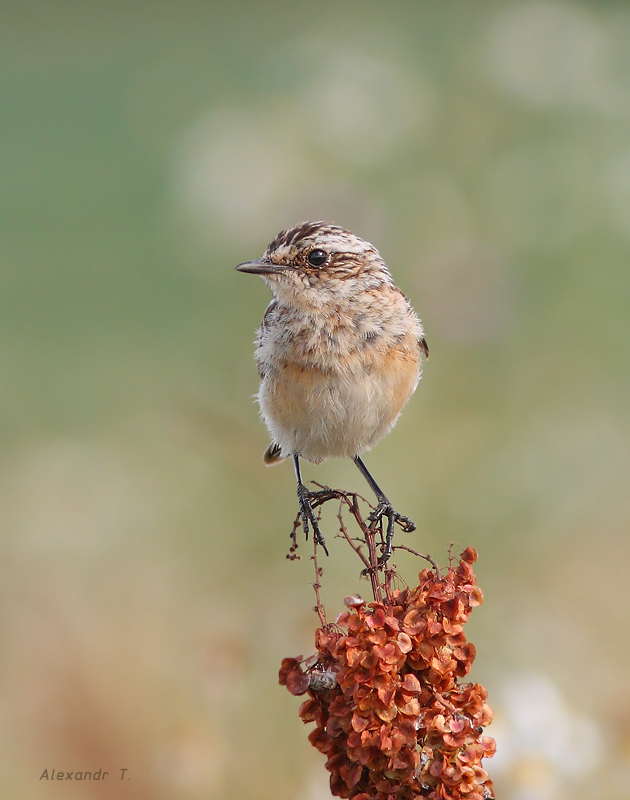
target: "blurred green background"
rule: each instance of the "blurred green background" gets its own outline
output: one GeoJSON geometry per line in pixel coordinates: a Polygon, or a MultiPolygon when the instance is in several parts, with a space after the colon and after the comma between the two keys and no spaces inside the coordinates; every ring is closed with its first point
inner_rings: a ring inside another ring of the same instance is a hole
{"type": "MultiPolygon", "coordinates": [[[[313,651],[312,565],[284,559],[296,506],[291,465],[266,471],[260,458],[268,440],[251,396],[258,388],[251,341],[270,294],[260,280],[234,273],[234,264],[258,256],[277,231],[303,219],[331,219],[375,243],[424,321],[431,354],[419,389],[393,433],[366,460],[395,504],[419,524],[405,542],[445,562],[451,541],[479,548],[478,576],[487,598],[467,627],[479,653],[473,676],[489,688],[499,752],[488,766],[506,800],[627,799],[630,774],[630,688],[627,681],[630,427],[628,422],[630,326],[630,8],[626,2],[374,2],[134,2],[3,3],[0,15],[0,460],[1,594],[0,794],[13,798],[76,798],[321,800],[329,795],[322,757],[308,746],[295,699],[276,684],[280,659],[313,651]],[[53,783],[38,779],[44,770],[110,770],[106,783],[53,783]]],[[[332,509],[323,522],[332,551],[324,566],[324,601],[333,620],[350,592],[370,593],[357,561],[337,539],[332,509]]],[[[366,491],[350,462],[306,468],[307,478],[366,491]]],[[[411,584],[421,564],[396,556],[401,572],[411,584]]]]}

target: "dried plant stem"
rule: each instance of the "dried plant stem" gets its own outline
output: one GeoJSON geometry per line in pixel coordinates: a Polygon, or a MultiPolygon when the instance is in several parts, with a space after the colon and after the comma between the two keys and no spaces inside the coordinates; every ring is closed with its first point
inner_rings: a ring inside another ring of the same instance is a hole
{"type": "Polygon", "coordinates": [[[343,498],[340,504],[338,515],[340,527],[340,531],[352,548],[359,556],[365,567],[363,573],[369,575],[372,587],[373,594],[375,601],[382,602],[382,593],[378,578],[378,558],[376,552],[376,546],[374,540],[374,533],[366,526],[359,509],[357,500],[355,495],[351,503],[347,497],[343,498]],[[366,558],[360,546],[357,546],[349,535],[343,519],[343,509],[344,503],[350,505],[350,509],[358,524],[364,536],[364,542],[367,546],[369,558],[366,558]]]}
{"type": "Polygon", "coordinates": [[[325,610],[321,601],[321,577],[324,571],[319,567],[317,559],[317,549],[318,545],[316,537],[313,535],[313,559],[315,570],[315,581],[313,585],[316,598],[316,604],[315,609],[319,617],[322,627],[327,626],[325,610]]]}
{"type": "Polygon", "coordinates": [[[438,578],[440,577],[440,569],[438,565],[430,555],[426,554],[422,554],[404,545],[398,545],[394,547],[394,550],[403,550],[423,559],[430,563],[435,571],[438,578]]]}

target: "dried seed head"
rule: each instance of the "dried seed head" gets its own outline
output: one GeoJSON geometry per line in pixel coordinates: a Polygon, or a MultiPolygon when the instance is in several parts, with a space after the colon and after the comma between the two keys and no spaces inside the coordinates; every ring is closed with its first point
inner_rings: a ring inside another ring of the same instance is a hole
{"type": "Polygon", "coordinates": [[[311,744],[327,756],[332,795],[357,800],[412,800],[419,797],[482,800],[493,798],[492,783],[480,762],[494,754],[494,740],[481,734],[493,717],[482,685],[457,681],[469,672],[476,653],[473,645],[466,642],[462,627],[482,597],[471,566],[478,556],[473,548],[465,549],[457,566],[440,577],[427,568],[420,573],[418,587],[393,591],[390,604],[366,603],[355,597],[346,598],[347,611],[341,614],[336,625],[318,629],[316,636],[317,655],[315,660],[283,659],[279,682],[295,694],[309,694],[299,711],[304,722],[316,722],[309,737],[311,744]]]}

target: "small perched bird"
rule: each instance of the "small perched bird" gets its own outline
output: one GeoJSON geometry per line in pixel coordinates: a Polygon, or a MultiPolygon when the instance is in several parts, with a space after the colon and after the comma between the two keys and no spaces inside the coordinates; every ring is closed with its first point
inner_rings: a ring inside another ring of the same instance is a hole
{"type": "Polygon", "coordinates": [[[260,275],[275,295],[265,313],[257,337],[255,357],[261,379],[258,402],[272,440],[262,459],[270,466],[288,457],[293,457],[302,525],[307,537],[310,523],[317,541],[326,549],[310,499],[315,496],[302,482],[299,458],[318,463],[329,457],[351,457],[377,497],[377,506],[369,520],[388,519],[387,533],[380,563],[384,564],[391,555],[394,523],[413,531],[414,522],[395,511],[360,457],[390,431],[417,386],[421,373],[422,359],[429,354],[420,320],[401,291],[396,287],[386,265],[374,246],[339,226],[320,222],[304,222],[277,234],[260,259],[239,264],[236,270],[260,275]]]}

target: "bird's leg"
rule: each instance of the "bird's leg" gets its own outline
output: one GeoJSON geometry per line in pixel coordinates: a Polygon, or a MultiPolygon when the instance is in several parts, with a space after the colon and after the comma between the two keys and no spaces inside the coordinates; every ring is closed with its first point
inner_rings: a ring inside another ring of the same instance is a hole
{"type": "Polygon", "coordinates": [[[365,478],[376,497],[378,502],[377,507],[371,515],[369,519],[371,524],[377,523],[382,517],[387,517],[388,522],[384,547],[378,563],[381,567],[388,561],[392,553],[392,546],[394,526],[397,522],[407,533],[415,530],[415,523],[407,517],[397,512],[371,475],[366,466],[360,457],[356,456],[354,461],[360,471],[365,478]]]}
{"type": "Polygon", "coordinates": [[[319,529],[318,520],[314,513],[311,503],[311,497],[317,494],[310,492],[302,482],[298,454],[294,453],[293,458],[294,467],[297,483],[297,493],[303,530],[307,539],[309,534],[309,520],[312,525],[314,538],[317,544],[321,545],[327,556],[328,554],[324,538],[319,529]]]}

